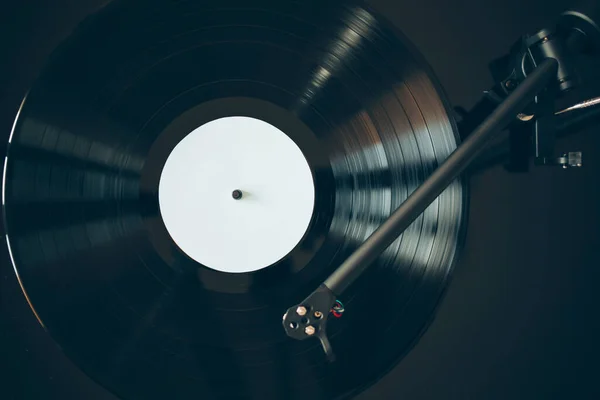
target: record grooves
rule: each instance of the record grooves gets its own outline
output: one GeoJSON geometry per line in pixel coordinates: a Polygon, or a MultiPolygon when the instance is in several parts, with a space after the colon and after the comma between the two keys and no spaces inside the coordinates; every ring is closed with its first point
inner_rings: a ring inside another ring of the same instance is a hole
{"type": "Polygon", "coordinates": [[[391,369],[412,346],[431,319],[455,263],[465,224],[465,184],[457,181],[381,256],[374,268],[344,296],[345,316],[332,322],[328,332],[339,359],[327,364],[318,343],[289,341],[280,325],[283,310],[301,299],[336,268],[457,146],[457,136],[443,95],[427,67],[405,38],[373,11],[358,3],[267,1],[158,1],[116,0],[82,24],[56,52],[26,98],[11,138],[4,177],[4,219],[14,266],[33,307],[54,339],[83,371],[121,398],[281,399],[336,399],[355,395],[391,369]],[[309,164],[315,185],[315,206],[308,230],[298,245],[279,262],[253,273],[227,274],[199,264],[186,255],[171,238],[163,222],[158,201],[159,179],[167,158],[178,142],[200,125],[227,116],[248,116],[268,122],[288,135],[302,151],[309,164]]]}

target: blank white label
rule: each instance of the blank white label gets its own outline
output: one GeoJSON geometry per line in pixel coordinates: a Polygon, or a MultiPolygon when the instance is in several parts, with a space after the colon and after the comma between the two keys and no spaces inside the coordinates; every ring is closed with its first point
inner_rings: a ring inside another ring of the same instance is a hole
{"type": "Polygon", "coordinates": [[[263,121],[247,117],[228,117],[209,122],[190,133],[177,145],[169,156],[162,172],[159,185],[159,201],[161,214],[169,234],[182,251],[196,261],[208,267],[222,272],[239,273],[256,271],[267,267],[282,259],[296,246],[306,233],[314,210],[315,192],[312,174],[306,158],[296,144],[279,129],[263,121]],[[242,191],[242,198],[236,201],[232,195],[235,189],[242,191]]]}

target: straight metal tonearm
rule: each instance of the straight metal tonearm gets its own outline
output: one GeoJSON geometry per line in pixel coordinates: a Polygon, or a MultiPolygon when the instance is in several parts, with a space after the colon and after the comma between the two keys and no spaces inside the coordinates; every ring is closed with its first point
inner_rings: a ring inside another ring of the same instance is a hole
{"type": "Polygon", "coordinates": [[[288,336],[298,340],[303,340],[313,337],[319,338],[330,361],[334,359],[331,346],[326,335],[326,323],[338,296],[342,294],[409,226],[469,165],[485,147],[491,139],[501,132],[529,105],[535,100],[536,96],[548,88],[551,83],[555,83],[558,71],[558,63],[555,59],[549,58],[542,62],[519,85],[464,141],[408,198],[365,242],[310,295],[300,303],[289,308],[283,317],[283,326],[288,336]]]}

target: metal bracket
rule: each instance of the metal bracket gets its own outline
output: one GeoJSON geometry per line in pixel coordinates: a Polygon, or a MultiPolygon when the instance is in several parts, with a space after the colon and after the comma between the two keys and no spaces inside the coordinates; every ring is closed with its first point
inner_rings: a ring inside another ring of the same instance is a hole
{"type": "Polygon", "coordinates": [[[572,168],[577,168],[582,167],[582,152],[570,152],[562,155],[562,156],[555,158],[546,158],[536,159],[536,163],[539,165],[555,166],[559,166],[565,169],[572,168]]]}

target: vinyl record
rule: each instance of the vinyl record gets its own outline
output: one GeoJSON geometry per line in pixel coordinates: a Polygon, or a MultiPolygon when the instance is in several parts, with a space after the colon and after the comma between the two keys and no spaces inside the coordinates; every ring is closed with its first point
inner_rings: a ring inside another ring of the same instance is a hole
{"type": "Polygon", "coordinates": [[[82,23],[53,55],[21,106],[10,141],[3,182],[4,221],[11,258],[27,299],[39,320],[65,352],[88,375],[123,399],[332,399],[352,397],[388,372],[410,349],[433,316],[460,249],[465,222],[465,185],[458,181],[445,191],[343,296],[344,316],[330,319],[328,332],[338,360],[328,364],[317,340],[293,341],[282,330],[281,319],[286,309],[302,300],[357,248],[457,146],[457,137],[446,100],[425,63],[404,37],[374,11],[356,2],[237,0],[160,1],[116,0],[82,23]],[[197,128],[234,118],[248,118],[236,137],[213,136],[221,147],[199,147],[173,182],[186,193],[161,188],[172,157],[197,128]],[[298,178],[282,166],[296,157],[243,135],[255,121],[268,123],[299,149],[308,167],[297,166],[298,178]],[[281,188],[262,200],[263,186],[248,190],[223,184],[217,200],[206,178],[220,185],[231,168],[248,179],[281,188]],[[191,242],[178,241],[162,203],[165,194],[180,202],[191,242]],[[259,258],[292,230],[295,234],[270,258],[259,258]],[[216,266],[222,259],[241,270],[226,272],[216,266]],[[244,161],[247,157],[263,164],[259,169],[244,161]],[[261,209],[260,201],[274,200],[261,209]],[[245,197],[235,199],[237,188],[245,197]]]}

